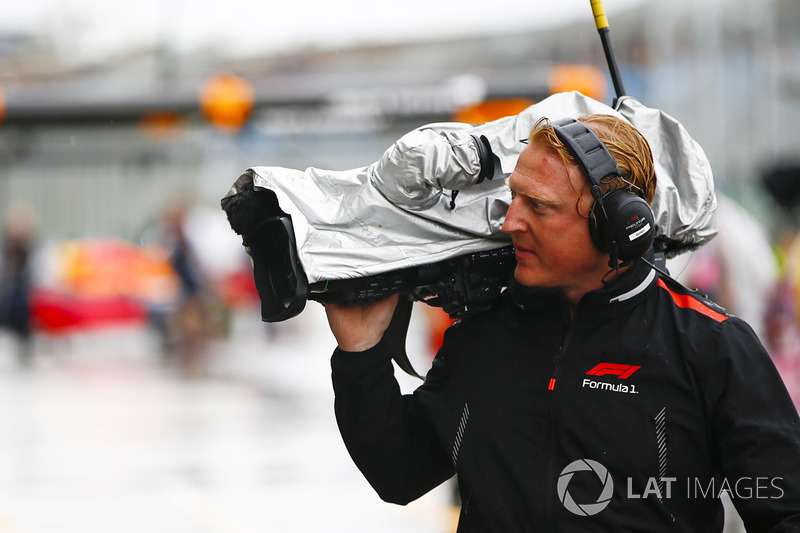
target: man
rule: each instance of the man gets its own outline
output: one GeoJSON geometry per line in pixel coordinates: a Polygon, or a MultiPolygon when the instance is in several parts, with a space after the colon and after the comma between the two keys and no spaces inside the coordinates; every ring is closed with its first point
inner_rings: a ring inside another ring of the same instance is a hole
{"type": "MultiPolygon", "coordinates": [[[[403,397],[393,376],[388,345],[382,341],[398,297],[362,306],[326,305],[328,320],[339,345],[332,358],[337,420],[345,443],[356,464],[383,499],[404,505],[457,473],[462,501],[459,531],[722,531],[724,516],[718,493],[727,488],[749,531],[800,531],[800,420],[765,350],[747,324],[657,272],[646,262],[652,252],[643,248],[632,255],[610,227],[613,191],[651,202],[656,182],[647,142],[628,124],[614,117],[593,115],[580,118],[616,162],[615,171],[598,179],[571,143],[575,138],[545,119],[536,124],[508,182],[513,198],[503,226],[513,239],[518,263],[511,286],[489,312],[459,321],[450,328],[422,387],[403,397]]],[[[632,227],[631,242],[651,226],[635,215],[621,224],[632,227]]]]}

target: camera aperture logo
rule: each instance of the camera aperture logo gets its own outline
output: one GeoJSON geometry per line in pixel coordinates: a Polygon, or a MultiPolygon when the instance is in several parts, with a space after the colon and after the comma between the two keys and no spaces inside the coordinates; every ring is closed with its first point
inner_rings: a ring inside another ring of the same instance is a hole
{"type": "Polygon", "coordinates": [[[614,487],[613,481],[606,467],[596,461],[588,459],[579,459],[566,466],[560,474],[557,484],[557,491],[559,499],[567,510],[577,515],[584,516],[592,516],[602,511],[610,502],[614,487]],[[579,503],[575,501],[568,490],[568,486],[575,473],[584,471],[591,471],[595,473],[602,484],[602,491],[595,502],[579,503]]]}

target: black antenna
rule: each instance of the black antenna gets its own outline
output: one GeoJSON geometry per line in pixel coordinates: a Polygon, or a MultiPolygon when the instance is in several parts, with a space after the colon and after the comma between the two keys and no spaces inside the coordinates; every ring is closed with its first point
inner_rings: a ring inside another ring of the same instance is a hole
{"type": "Polygon", "coordinates": [[[616,107],[617,99],[626,94],[611,45],[609,24],[602,4],[602,0],[590,0],[591,5],[596,24],[597,29],[600,36],[616,95],[613,102],[612,107],[616,107]]]}

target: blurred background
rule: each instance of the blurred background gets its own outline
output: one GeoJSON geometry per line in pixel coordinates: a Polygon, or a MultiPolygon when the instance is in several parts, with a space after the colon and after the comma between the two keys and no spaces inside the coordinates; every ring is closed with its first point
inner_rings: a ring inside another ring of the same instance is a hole
{"type": "MultiPolygon", "coordinates": [[[[93,0],[36,0],[5,9],[0,24],[0,451],[0,532],[80,532],[355,531],[454,531],[452,487],[445,486],[403,510],[380,502],[350,462],[333,422],[328,360],[334,346],[320,307],[312,302],[298,318],[279,324],[261,324],[248,260],[218,202],[245,168],[256,165],[348,169],[372,163],[402,134],[425,123],[454,120],[479,123],[515,113],[555,92],[577,90],[609,104],[615,95],[587,0],[524,3],[501,0],[479,7],[443,0],[411,0],[391,6],[350,0],[273,3],[140,0],[134,4],[93,0]]],[[[672,261],[671,271],[750,322],[770,351],[796,403],[800,405],[800,332],[797,309],[800,274],[797,204],[800,200],[800,6],[796,0],[672,0],[605,0],[613,44],[627,93],[679,119],[705,150],[714,169],[720,202],[720,234],[708,247],[672,261]]],[[[419,308],[413,316],[408,350],[418,369],[427,368],[447,319],[419,308]]]]}

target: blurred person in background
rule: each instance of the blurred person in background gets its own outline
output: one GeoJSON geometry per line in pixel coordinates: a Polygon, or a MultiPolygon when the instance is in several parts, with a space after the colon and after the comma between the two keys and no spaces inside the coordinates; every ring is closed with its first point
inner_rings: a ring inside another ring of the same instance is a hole
{"type": "Polygon", "coordinates": [[[168,357],[174,357],[179,370],[191,376],[201,373],[205,363],[207,343],[210,337],[215,333],[216,325],[213,319],[213,295],[205,274],[187,234],[187,221],[190,211],[184,201],[174,201],[164,210],[160,217],[158,241],[168,255],[169,262],[179,282],[179,287],[176,299],[166,312],[157,317],[162,332],[164,345],[168,357]]]}
{"type": "Polygon", "coordinates": [[[765,342],[796,406],[800,411],[800,314],[797,310],[800,306],[800,238],[794,233],[785,233],[779,236],[775,245],[775,252],[779,269],[774,285],[768,294],[767,307],[765,313],[765,342]]]}
{"type": "Polygon", "coordinates": [[[800,311],[800,237],[797,229],[800,225],[800,165],[792,161],[779,161],[771,165],[765,167],[761,177],[761,184],[766,192],[771,196],[776,208],[772,211],[775,237],[773,248],[773,255],[776,268],[776,275],[774,283],[768,294],[764,318],[764,338],[777,367],[783,378],[797,408],[800,409],[800,311]]]}
{"type": "Polygon", "coordinates": [[[36,228],[36,217],[31,207],[26,204],[15,204],[8,209],[3,220],[2,249],[2,257],[0,257],[0,326],[8,329],[14,335],[17,345],[17,352],[20,363],[27,367],[30,363],[32,356],[31,298],[34,280],[31,265],[36,228]]]}

